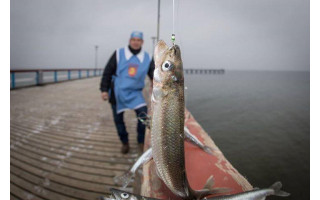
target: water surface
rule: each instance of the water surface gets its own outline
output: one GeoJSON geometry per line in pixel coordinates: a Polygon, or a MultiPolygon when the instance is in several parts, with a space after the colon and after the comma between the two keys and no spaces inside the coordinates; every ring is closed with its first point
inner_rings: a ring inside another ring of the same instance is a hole
{"type": "Polygon", "coordinates": [[[260,188],[267,187],[280,180],[283,184],[283,189],[292,195],[287,198],[273,197],[267,199],[310,199],[310,79],[309,72],[239,71],[228,71],[223,75],[185,75],[186,95],[186,106],[232,164],[241,174],[245,176],[252,185],[260,188]]]}

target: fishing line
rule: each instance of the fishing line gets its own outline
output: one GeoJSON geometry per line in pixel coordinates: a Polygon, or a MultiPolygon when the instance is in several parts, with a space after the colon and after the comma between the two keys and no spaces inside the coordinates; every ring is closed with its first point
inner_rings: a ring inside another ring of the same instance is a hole
{"type": "Polygon", "coordinates": [[[175,19],[174,21],[175,13],[175,0],[173,0],[173,14],[172,12],[173,18],[172,16],[173,20],[172,34],[171,38],[173,46],[174,44],[175,46],[175,31],[174,33],[175,29],[174,30],[175,26],[175,19]]]}
{"type": "MultiPolygon", "coordinates": [[[[176,32],[177,30],[177,34],[181,37],[179,37],[179,45],[182,49],[183,47],[183,43],[181,35],[182,35],[180,29],[181,31],[180,21],[180,17],[179,13],[181,5],[179,0],[176,1],[176,5],[175,2],[175,0],[173,0],[173,29],[172,27],[173,33],[173,45],[175,45],[175,30],[176,32]],[[175,23],[175,16],[177,21],[175,23]],[[176,27],[176,30],[175,29],[176,27]]],[[[189,94],[188,87],[185,83],[184,91],[185,101],[185,106],[186,108],[189,102],[189,94]]]]}

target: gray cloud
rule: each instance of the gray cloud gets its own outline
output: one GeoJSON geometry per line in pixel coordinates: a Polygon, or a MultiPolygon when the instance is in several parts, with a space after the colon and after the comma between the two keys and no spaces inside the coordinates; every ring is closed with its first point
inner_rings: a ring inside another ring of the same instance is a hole
{"type": "MultiPolygon", "coordinates": [[[[185,68],[219,68],[244,70],[245,69],[270,70],[309,70],[310,40],[309,10],[310,2],[303,0],[232,0],[216,1],[208,0],[195,1],[187,0],[176,0],[176,25],[175,29],[177,40],[182,49],[185,68]]],[[[117,1],[105,0],[88,1],[84,0],[57,0],[53,1],[33,0],[24,1],[20,0],[11,0],[11,68],[64,67],[94,67],[94,45],[99,45],[99,67],[103,67],[114,50],[127,44],[130,33],[134,30],[143,30],[145,37],[144,49],[152,54],[152,42],[150,37],[156,35],[157,6],[157,0],[145,0],[135,1],[121,0],[117,1]]],[[[161,0],[161,38],[169,43],[172,30],[172,0],[161,0]]]]}

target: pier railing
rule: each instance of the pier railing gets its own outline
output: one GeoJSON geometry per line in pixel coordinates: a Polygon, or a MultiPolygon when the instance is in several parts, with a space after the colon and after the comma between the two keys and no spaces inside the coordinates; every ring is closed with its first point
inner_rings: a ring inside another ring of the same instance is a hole
{"type": "Polygon", "coordinates": [[[36,85],[43,85],[47,83],[54,83],[71,80],[86,78],[97,76],[101,75],[103,69],[99,68],[95,69],[91,68],[74,68],[70,69],[26,69],[14,70],[10,70],[11,88],[12,89],[19,87],[29,86],[36,85]]]}

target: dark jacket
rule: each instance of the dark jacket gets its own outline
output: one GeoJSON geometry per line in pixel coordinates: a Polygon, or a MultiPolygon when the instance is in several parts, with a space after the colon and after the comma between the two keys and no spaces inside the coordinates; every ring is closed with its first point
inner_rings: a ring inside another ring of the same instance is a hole
{"type": "MultiPolygon", "coordinates": [[[[116,104],[115,95],[114,97],[114,92],[113,87],[114,89],[114,84],[112,81],[112,76],[115,75],[116,75],[117,68],[116,51],[112,54],[112,55],[107,64],[104,70],[101,80],[100,87],[100,91],[103,92],[107,92],[109,93],[109,89],[111,89],[111,96],[109,95],[109,102],[112,104],[116,104]]],[[[152,59],[149,66],[148,75],[149,76],[152,81],[153,79],[153,74],[155,67],[153,57],[152,59]]],[[[137,55],[141,50],[142,49],[136,50],[132,49],[129,45],[129,48],[131,52],[133,55],[137,55]]]]}

